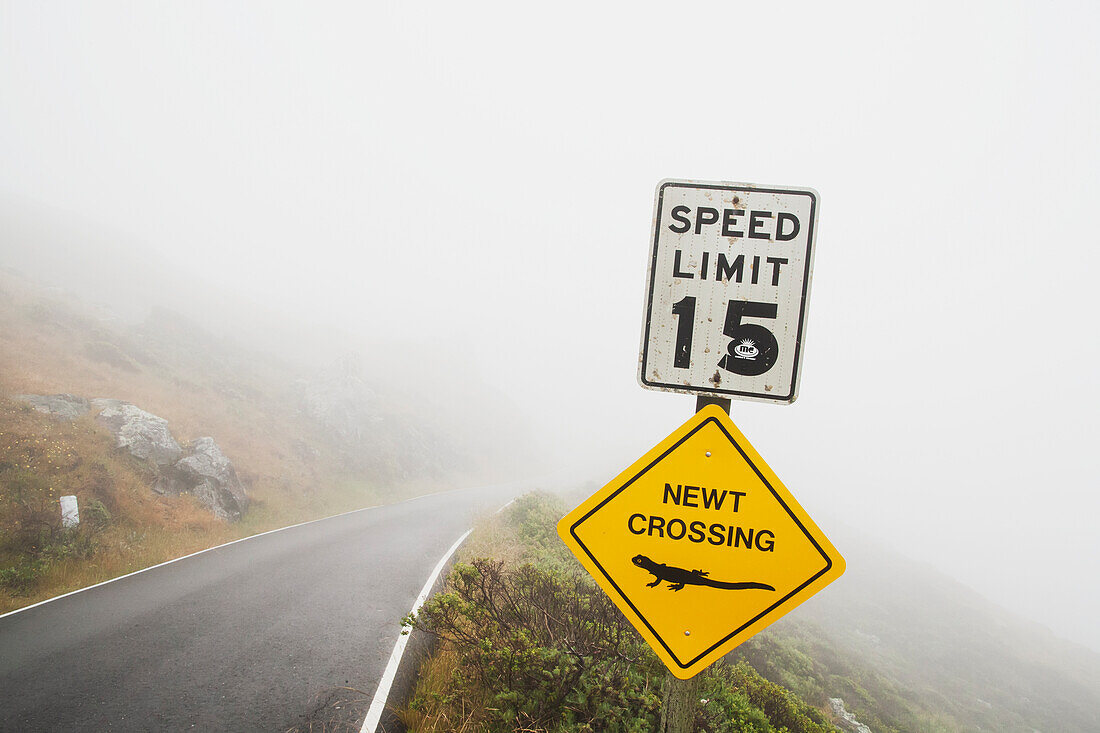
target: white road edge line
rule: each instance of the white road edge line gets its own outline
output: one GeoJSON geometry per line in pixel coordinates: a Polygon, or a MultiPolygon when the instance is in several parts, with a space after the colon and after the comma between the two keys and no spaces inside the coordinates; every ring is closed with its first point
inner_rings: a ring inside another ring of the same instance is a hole
{"type": "MultiPolygon", "coordinates": [[[[381,678],[367,715],[359,733],[375,733],[378,726],[410,635],[411,633],[400,635],[381,678]]],[[[411,613],[417,613],[425,602],[427,597],[446,564],[465,540],[473,532],[471,527],[450,547],[433,570],[413,605],[411,613]]],[[[493,514],[499,514],[515,502],[514,498],[496,510],[493,514]]]]}
{"type": "MultiPolygon", "coordinates": [[[[402,633],[399,637],[391,654],[361,729],[359,733],[375,733],[378,726],[410,635],[402,633]]],[[[426,600],[439,576],[449,560],[461,545],[472,532],[472,528],[466,531],[446,552],[432,571],[427,581],[421,590],[412,608],[411,613],[417,613],[426,600]]]]}
{"type": "Polygon", "coordinates": [[[392,505],[373,505],[330,516],[308,521],[255,534],[202,550],[130,573],[38,602],[0,615],[1,619],[80,593],[90,590],[184,560],[245,541],[255,539],[266,535],[344,516],[385,506],[396,506],[401,504],[460,489],[451,489],[423,495],[404,500],[392,505]]]}

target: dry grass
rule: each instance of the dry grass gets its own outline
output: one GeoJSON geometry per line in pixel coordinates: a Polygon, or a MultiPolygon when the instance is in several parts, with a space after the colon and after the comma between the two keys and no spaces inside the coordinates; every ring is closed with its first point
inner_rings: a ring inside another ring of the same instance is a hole
{"type": "Polygon", "coordinates": [[[397,708],[394,713],[410,733],[442,733],[452,731],[466,732],[480,730],[482,721],[486,719],[484,701],[470,699],[444,700],[453,687],[449,684],[454,675],[462,673],[459,654],[442,641],[434,653],[422,663],[416,683],[418,704],[416,708],[410,707],[397,708]]]}
{"type": "Polygon", "coordinates": [[[493,513],[482,517],[474,522],[474,530],[466,541],[457,552],[456,561],[466,561],[470,558],[487,557],[503,560],[511,564],[518,562],[524,550],[515,527],[502,519],[502,514],[493,513]]]}
{"type": "Polygon", "coordinates": [[[110,515],[110,521],[95,533],[92,554],[79,557],[51,557],[30,592],[0,594],[1,613],[226,541],[236,530],[215,518],[192,497],[160,497],[147,489],[152,479],[149,470],[114,448],[112,439],[88,417],[72,422],[56,421],[10,399],[0,398],[0,476],[10,477],[0,485],[0,566],[16,564],[46,548],[19,546],[16,540],[29,507],[42,507],[49,517],[60,523],[59,497],[75,494],[86,518],[93,503],[100,502],[110,515]],[[20,477],[34,477],[17,489],[20,477]]]}

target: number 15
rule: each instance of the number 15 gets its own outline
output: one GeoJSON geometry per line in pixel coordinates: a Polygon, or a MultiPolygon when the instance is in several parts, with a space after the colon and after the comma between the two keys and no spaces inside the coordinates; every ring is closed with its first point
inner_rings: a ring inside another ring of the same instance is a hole
{"type": "MultiPolygon", "coordinates": [[[[777,313],[777,304],[751,301],[732,301],[728,301],[723,333],[731,339],[727,347],[727,353],[719,362],[717,366],[727,371],[746,376],[756,376],[768,371],[775,363],[778,357],[778,343],[773,333],[761,324],[742,323],[742,318],[776,319],[777,313]]],[[[673,366],[677,368],[690,368],[693,337],[696,297],[686,296],[672,306],[672,313],[677,319],[673,366]]]]}

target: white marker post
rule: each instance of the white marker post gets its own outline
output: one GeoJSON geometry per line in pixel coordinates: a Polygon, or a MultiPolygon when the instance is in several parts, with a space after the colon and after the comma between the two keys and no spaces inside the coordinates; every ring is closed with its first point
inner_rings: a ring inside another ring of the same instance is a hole
{"type": "Polygon", "coordinates": [[[60,504],[62,525],[65,529],[75,527],[80,523],[77,497],[73,495],[60,496],[60,504]]]}

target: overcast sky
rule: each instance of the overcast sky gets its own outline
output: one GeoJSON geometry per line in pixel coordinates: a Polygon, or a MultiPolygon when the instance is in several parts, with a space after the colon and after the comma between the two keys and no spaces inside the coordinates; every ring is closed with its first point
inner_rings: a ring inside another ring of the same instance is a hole
{"type": "MultiPolygon", "coordinates": [[[[1100,649],[1097,441],[1097,205],[1100,195],[1098,12],[1092,3],[806,3],[776,9],[765,3],[600,3],[0,3],[0,7],[0,195],[5,211],[76,222],[65,259],[104,284],[103,300],[125,297],[112,283],[118,273],[214,329],[250,318],[277,333],[323,324],[366,346],[403,341],[441,401],[464,389],[448,365],[467,364],[527,412],[554,460],[608,466],[601,483],[673,430],[694,409],[694,398],[642,390],[635,379],[654,189],[666,177],[813,187],[822,199],[800,398],[791,407],[734,402],[732,417],[827,533],[832,516],[928,562],[1062,635],[1100,649]]],[[[0,263],[33,270],[49,256],[11,226],[0,243],[0,263]]]]}

